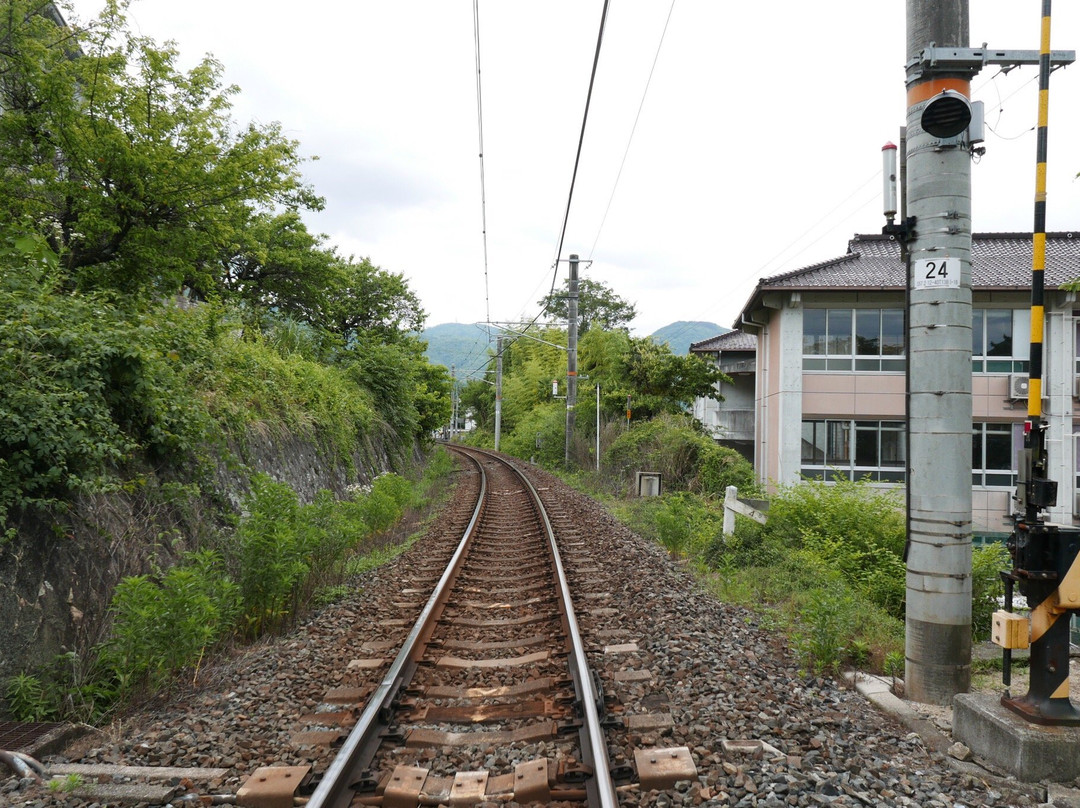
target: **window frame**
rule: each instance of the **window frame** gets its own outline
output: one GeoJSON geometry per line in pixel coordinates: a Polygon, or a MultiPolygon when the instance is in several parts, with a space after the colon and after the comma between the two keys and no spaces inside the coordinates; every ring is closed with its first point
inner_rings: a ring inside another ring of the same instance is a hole
{"type": "Polygon", "coordinates": [[[1019,471],[1018,467],[1020,451],[1023,447],[1023,423],[994,421],[975,421],[972,426],[972,487],[1000,489],[1016,489],[1019,471]],[[1005,434],[1010,438],[1008,451],[1011,468],[1007,469],[1002,465],[986,466],[990,453],[990,446],[987,439],[991,435],[999,439],[1005,434]],[[976,447],[976,440],[980,441],[976,447]]]}
{"type": "Polygon", "coordinates": [[[896,307],[817,307],[803,309],[802,346],[803,370],[807,372],[880,372],[903,373],[906,368],[906,335],[903,328],[903,309],[896,307]],[[866,337],[865,323],[870,312],[877,315],[876,337],[866,337]],[[901,345],[895,343],[895,319],[899,314],[901,345]],[[874,342],[875,352],[864,350],[870,341],[874,342]],[[863,341],[860,346],[860,320],[863,325],[863,341]],[[809,315],[813,316],[813,332],[806,329],[811,324],[809,315]],[[886,330],[889,325],[893,326],[892,332],[886,330]]]}
{"type": "Polygon", "coordinates": [[[869,478],[876,483],[889,484],[903,484],[906,479],[906,427],[902,420],[867,420],[851,418],[812,418],[802,420],[800,472],[804,478],[828,481],[839,475],[850,480],[869,478]],[[866,447],[866,438],[873,433],[873,451],[876,461],[868,464],[860,454],[866,447]],[[890,445],[894,459],[888,462],[882,462],[886,436],[891,437],[890,445]]]}

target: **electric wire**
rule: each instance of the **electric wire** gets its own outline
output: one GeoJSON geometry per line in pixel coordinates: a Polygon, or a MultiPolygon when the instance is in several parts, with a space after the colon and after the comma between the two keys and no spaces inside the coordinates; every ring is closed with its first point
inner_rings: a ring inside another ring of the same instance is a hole
{"type": "Polygon", "coordinates": [[[483,261],[485,300],[485,320],[490,322],[490,304],[488,250],[486,222],[486,190],[484,152],[481,64],[479,9],[479,0],[474,0],[473,5],[474,39],[476,82],[477,116],[477,124],[479,144],[479,160],[483,252],[483,261]]]}
{"type": "MultiPolygon", "coordinates": [[[[879,168],[870,176],[809,226],[806,230],[790,241],[767,261],[759,266],[755,273],[743,276],[735,285],[733,291],[737,292],[745,289],[755,276],[762,277],[768,268],[778,262],[790,251],[798,247],[797,251],[782,260],[790,261],[797,257],[818,242],[829,235],[838,225],[822,228],[819,236],[808,243],[799,245],[801,241],[816,230],[830,217],[844,206],[867,186],[881,177],[882,172],[879,168]]],[[[876,189],[873,195],[861,201],[852,213],[860,211],[872,203],[879,196],[876,189]]],[[[688,326],[667,336],[670,343],[687,331],[688,326]]],[[[712,310],[712,305],[700,312],[699,317],[712,310]]],[[[850,218],[851,214],[844,218],[850,218]]]]}
{"type": "Polygon", "coordinates": [[[555,285],[571,208],[575,184],[579,167],[588,117],[601,49],[610,0],[604,0],[587,95],[567,203],[557,248],[550,294],[554,294],[555,285]]]}
{"type": "Polygon", "coordinates": [[[676,0],[672,0],[668,12],[639,105],[616,177],[600,224],[592,245],[589,250],[588,257],[592,257],[610,211],[632,143],[657,64],[660,53],[670,22],[676,0]]]}

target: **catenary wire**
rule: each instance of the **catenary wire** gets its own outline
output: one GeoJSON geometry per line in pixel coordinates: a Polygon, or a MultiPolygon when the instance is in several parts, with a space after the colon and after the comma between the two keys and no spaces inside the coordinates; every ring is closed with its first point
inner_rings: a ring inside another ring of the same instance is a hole
{"type": "Polygon", "coordinates": [[[484,278],[485,298],[485,315],[486,321],[490,321],[490,300],[487,233],[486,224],[486,190],[484,152],[481,64],[479,9],[479,0],[474,0],[473,5],[474,39],[476,82],[477,116],[477,123],[479,146],[479,160],[480,180],[484,278]]]}
{"type": "Polygon", "coordinates": [[[609,0],[604,0],[587,95],[572,176],[566,207],[556,253],[550,294],[554,294],[555,285],[565,237],[582,150],[590,106],[597,70],[609,5],[609,0]]]}
{"type": "Polygon", "coordinates": [[[663,43],[668,29],[676,0],[672,0],[656,50],[650,70],[624,152],[602,219],[592,245],[587,256],[592,257],[607,219],[633,140],[655,70],[663,43]]]}

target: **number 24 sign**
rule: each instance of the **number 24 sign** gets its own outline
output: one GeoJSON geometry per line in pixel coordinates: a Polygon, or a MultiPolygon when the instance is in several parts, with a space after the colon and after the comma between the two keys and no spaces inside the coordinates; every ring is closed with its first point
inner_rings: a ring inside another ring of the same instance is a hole
{"type": "Polygon", "coordinates": [[[943,256],[939,258],[927,259],[920,259],[913,262],[913,289],[944,288],[960,288],[961,275],[960,268],[960,261],[953,257],[943,256]]]}

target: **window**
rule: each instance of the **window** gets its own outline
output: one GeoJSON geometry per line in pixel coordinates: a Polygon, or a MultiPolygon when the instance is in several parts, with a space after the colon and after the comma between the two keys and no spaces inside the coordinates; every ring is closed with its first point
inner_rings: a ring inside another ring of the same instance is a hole
{"type": "Polygon", "coordinates": [[[972,484],[976,486],[1005,487],[1015,487],[1017,478],[1018,452],[1023,446],[1022,430],[1024,425],[1009,423],[974,423],[973,428],[972,471],[972,484]]]}
{"type": "Polygon", "coordinates": [[[805,309],[803,313],[803,370],[854,371],[903,371],[905,367],[903,309],[805,309]]]}
{"type": "Polygon", "coordinates": [[[972,348],[973,372],[1000,373],[1016,373],[1027,372],[1030,352],[1030,309],[973,309],[972,334],[972,348]]]}
{"type": "Polygon", "coordinates": [[[814,479],[830,479],[838,474],[854,480],[868,477],[873,480],[885,482],[902,482],[905,478],[905,447],[904,424],[899,421],[857,421],[845,419],[802,421],[802,444],[801,471],[804,476],[814,479]]]}

